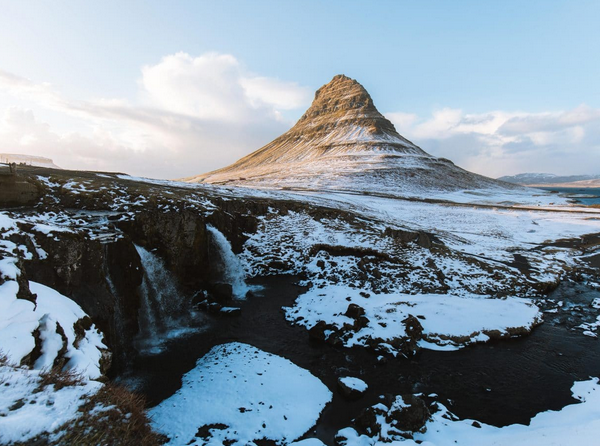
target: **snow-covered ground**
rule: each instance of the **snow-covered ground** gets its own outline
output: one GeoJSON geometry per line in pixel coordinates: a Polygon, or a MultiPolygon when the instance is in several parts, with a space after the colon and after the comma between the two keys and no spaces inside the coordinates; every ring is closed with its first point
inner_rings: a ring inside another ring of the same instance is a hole
{"type": "MultiPolygon", "coordinates": [[[[25,442],[42,433],[52,433],[64,424],[79,416],[78,408],[84,403],[84,399],[98,391],[102,384],[96,381],[84,380],[74,385],[69,385],[58,390],[53,384],[43,384],[43,371],[14,366],[0,364],[0,383],[2,390],[0,394],[0,444],[9,444],[16,441],[25,442]]],[[[50,439],[57,439],[61,434],[50,435],[50,439]]]]}
{"type": "Polygon", "coordinates": [[[215,347],[196,363],[196,367],[184,376],[181,389],[173,396],[165,400],[149,412],[154,427],[169,437],[172,445],[200,444],[216,446],[226,444],[244,446],[252,444],[254,440],[268,439],[286,444],[300,437],[315,424],[321,412],[332,396],[331,392],[314,376],[285,359],[243,343],[230,343],[215,347]]]}
{"type": "MultiPolygon", "coordinates": [[[[101,360],[107,352],[102,335],[83,311],[75,302],[51,288],[35,282],[28,282],[28,287],[33,295],[29,300],[18,297],[20,286],[18,280],[21,273],[18,263],[18,257],[28,259],[34,255],[23,245],[18,245],[6,238],[18,230],[18,222],[2,212],[0,216],[0,229],[4,238],[0,241],[0,354],[4,356],[0,364],[0,383],[2,387],[0,394],[0,443],[5,444],[15,441],[26,441],[42,433],[50,433],[79,414],[78,409],[84,402],[84,398],[96,392],[102,385],[94,380],[101,377],[101,360]],[[57,375],[59,380],[63,379],[55,369],[71,373],[77,378],[67,385],[58,387],[48,380],[48,375],[57,375]]],[[[66,229],[45,224],[32,229],[48,236],[66,229]]],[[[39,250],[38,255],[47,254],[39,250]]]]}
{"type": "Polygon", "coordinates": [[[473,295],[461,297],[441,294],[419,295],[395,294],[372,294],[348,287],[332,285],[321,289],[314,288],[299,297],[294,306],[286,309],[286,317],[290,321],[311,329],[321,320],[344,332],[342,338],[346,347],[358,345],[364,346],[375,340],[383,340],[391,353],[396,351],[393,344],[413,335],[407,332],[407,328],[403,321],[410,316],[417,319],[423,330],[422,335],[417,337],[420,347],[438,350],[452,350],[477,342],[486,342],[492,337],[496,338],[521,335],[529,332],[533,327],[541,322],[541,314],[536,306],[526,299],[508,298],[496,299],[473,295]],[[354,325],[357,318],[346,316],[349,305],[354,305],[354,313],[358,307],[366,318],[364,324],[354,325]]]}

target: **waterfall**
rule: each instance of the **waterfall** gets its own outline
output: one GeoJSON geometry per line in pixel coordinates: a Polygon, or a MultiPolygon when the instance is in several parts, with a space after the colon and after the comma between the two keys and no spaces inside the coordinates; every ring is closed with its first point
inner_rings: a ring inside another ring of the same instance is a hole
{"type": "Polygon", "coordinates": [[[211,235],[214,244],[221,259],[220,270],[223,282],[230,284],[232,287],[234,297],[238,299],[244,299],[248,291],[254,288],[247,285],[245,281],[246,275],[242,263],[232,250],[231,244],[223,234],[217,229],[210,225],[206,225],[207,229],[211,235]]]}
{"type": "Polygon", "coordinates": [[[186,327],[190,313],[185,311],[183,296],[179,291],[175,282],[161,259],[142,247],[134,245],[140,257],[144,272],[142,283],[140,287],[142,300],[139,312],[139,320],[140,336],[139,343],[142,350],[152,353],[160,351],[162,342],[190,331],[192,329],[186,327]]]}

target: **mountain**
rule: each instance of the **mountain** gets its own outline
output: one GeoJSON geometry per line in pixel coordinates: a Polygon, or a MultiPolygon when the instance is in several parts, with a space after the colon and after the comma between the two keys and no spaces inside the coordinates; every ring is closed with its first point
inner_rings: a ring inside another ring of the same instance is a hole
{"type": "Polygon", "coordinates": [[[582,187],[600,187],[600,175],[581,175],[561,176],[553,174],[543,173],[522,173],[512,176],[505,176],[498,178],[498,180],[516,184],[533,186],[582,187]]]}
{"type": "Polygon", "coordinates": [[[434,191],[448,192],[469,189],[488,189],[515,190],[514,186],[466,171],[456,166],[449,160],[432,156],[399,134],[391,123],[376,108],[371,97],[362,85],[345,75],[338,75],[317,91],[312,105],[291,129],[265,146],[227,167],[208,173],[184,179],[185,181],[258,187],[324,190],[338,190],[396,195],[425,196],[434,191]]]}
{"type": "Polygon", "coordinates": [[[53,168],[61,168],[54,164],[52,159],[39,156],[35,156],[20,154],[16,154],[0,153],[0,163],[12,163],[23,164],[40,167],[53,168]]]}

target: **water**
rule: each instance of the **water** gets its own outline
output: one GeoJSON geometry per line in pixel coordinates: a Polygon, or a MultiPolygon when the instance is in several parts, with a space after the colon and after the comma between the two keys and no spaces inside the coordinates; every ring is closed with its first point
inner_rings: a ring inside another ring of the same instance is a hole
{"type": "Polygon", "coordinates": [[[585,205],[589,205],[600,204],[600,188],[581,188],[571,187],[567,188],[555,187],[540,187],[540,189],[551,191],[556,191],[568,197],[573,197],[577,202],[585,205]],[[589,197],[585,197],[585,195],[589,195],[589,197]]]}
{"type": "Polygon", "coordinates": [[[231,285],[233,289],[233,294],[236,299],[244,299],[249,291],[257,289],[246,284],[246,274],[242,263],[232,250],[231,244],[225,236],[221,232],[211,225],[207,225],[207,229],[212,237],[212,241],[217,249],[216,250],[220,258],[219,271],[222,276],[222,281],[231,285]]]}
{"type": "Polygon", "coordinates": [[[179,291],[171,273],[166,269],[164,263],[159,257],[139,246],[134,245],[140,257],[144,272],[143,280],[140,289],[142,300],[139,312],[139,335],[136,345],[141,352],[152,354],[159,353],[163,348],[165,341],[188,334],[195,329],[189,328],[190,318],[198,316],[189,310],[189,304],[179,291]]]}
{"type": "Polygon", "coordinates": [[[130,376],[137,378],[138,391],[142,392],[152,407],[173,394],[181,385],[181,377],[195,366],[196,361],[216,345],[235,341],[247,343],[266,351],[286,358],[315,375],[334,393],[333,400],[326,408],[312,434],[332,446],[336,430],[349,426],[362,409],[379,402],[379,394],[438,393],[438,399],[460,417],[475,419],[499,426],[516,423],[527,424],[535,414],[548,410],[556,410],[576,402],[571,396],[570,389],[574,381],[598,375],[600,368],[600,353],[597,340],[586,337],[563,325],[543,324],[526,337],[473,346],[452,352],[424,351],[410,359],[390,359],[384,366],[377,362],[377,355],[363,348],[341,349],[324,344],[316,344],[309,341],[305,328],[290,325],[285,319],[280,307],[291,305],[303,289],[293,284],[299,279],[289,276],[255,279],[251,282],[264,286],[261,294],[241,302],[242,316],[234,318],[209,317],[208,329],[185,340],[173,340],[161,354],[136,358],[130,366],[130,376]],[[357,376],[369,383],[369,389],[359,401],[345,401],[336,390],[336,378],[343,375],[357,376]]]}

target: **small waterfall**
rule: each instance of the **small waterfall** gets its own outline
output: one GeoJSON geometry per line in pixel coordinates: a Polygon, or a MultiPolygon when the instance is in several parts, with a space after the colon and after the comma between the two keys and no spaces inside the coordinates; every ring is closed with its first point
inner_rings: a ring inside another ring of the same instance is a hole
{"type": "Polygon", "coordinates": [[[244,299],[248,291],[254,288],[247,285],[245,281],[246,275],[242,264],[239,259],[232,250],[231,244],[223,234],[217,229],[210,225],[206,225],[207,229],[211,235],[214,244],[221,259],[220,270],[223,282],[230,284],[232,287],[234,297],[238,299],[244,299]]]}
{"type": "Polygon", "coordinates": [[[191,330],[185,326],[191,313],[185,311],[184,301],[170,272],[166,269],[162,260],[158,257],[142,247],[134,245],[140,257],[144,272],[143,280],[140,289],[142,297],[142,302],[139,312],[140,339],[139,343],[142,350],[152,353],[161,351],[160,345],[163,341],[178,336],[191,330]]]}

